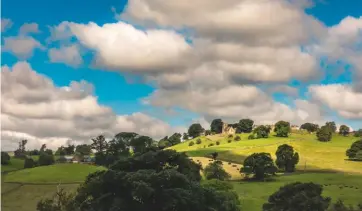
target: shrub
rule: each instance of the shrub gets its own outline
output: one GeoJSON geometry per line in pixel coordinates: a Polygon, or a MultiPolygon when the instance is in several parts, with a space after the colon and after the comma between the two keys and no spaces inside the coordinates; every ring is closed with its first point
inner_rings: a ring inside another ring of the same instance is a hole
{"type": "Polygon", "coordinates": [[[1,165],[8,165],[10,162],[10,157],[8,153],[6,152],[1,152],[1,165]]]}
{"type": "Polygon", "coordinates": [[[349,148],[346,152],[346,154],[349,158],[350,159],[362,160],[361,156],[362,148],[362,139],[360,140],[359,140],[355,142],[351,145],[350,150],[349,148]]]}
{"type": "Polygon", "coordinates": [[[215,144],[211,143],[208,145],[209,147],[214,146],[214,145],[215,144]]]}
{"type": "Polygon", "coordinates": [[[250,134],[248,137],[248,141],[249,140],[255,139],[255,135],[254,134],[250,134]]]}
{"type": "Polygon", "coordinates": [[[195,143],[192,141],[190,141],[188,145],[191,146],[193,146],[195,143]]]}
{"type": "Polygon", "coordinates": [[[214,152],[212,153],[211,154],[212,158],[215,160],[216,160],[218,156],[218,152],[214,152]]]}
{"type": "Polygon", "coordinates": [[[196,144],[201,144],[202,142],[200,138],[196,140],[196,144]]]}
{"type": "Polygon", "coordinates": [[[233,141],[231,140],[226,141],[229,143],[230,143],[233,141]]]}
{"type": "Polygon", "coordinates": [[[205,168],[203,172],[206,178],[206,179],[210,180],[211,179],[226,180],[232,177],[231,176],[231,175],[226,172],[222,166],[222,162],[220,161],[215,161],[212,163],[208,164],[205,168]]]}
{"type": "Polygon", "coordinates": [[[233,136],[234,135],[230,134],[229,133],[228,138],[233,138],[233,136]]]}
{"type": "Polygon", "coordinates": [[[218,141],[216,141],[216,145],[220,145],[220,142],[218,141]]]}
{"type": "Polygon", "coordinates": [[[332,131],[330,127],[328,126],[323,126],[317,131],[316,135],[318,140],[322,142],[327,142],[331,140],[332,136],[332,131]]]}
{"type": "Polygon", "coordinates": [[[242,139],[238,136],[237,136],[233,139],[236,141],[240,141],[242,139]]]}
{"type": "Polygon", "coordinates": [[[30,157],[29,157],[25,159],[24,164],[24,168],[31,168],[35,167],[35,163],[33,159],[30,157]]]}

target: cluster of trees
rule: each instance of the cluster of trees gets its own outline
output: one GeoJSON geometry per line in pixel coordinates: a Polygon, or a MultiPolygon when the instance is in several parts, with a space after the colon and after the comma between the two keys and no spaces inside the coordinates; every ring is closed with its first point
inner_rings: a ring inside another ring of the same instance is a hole
{"type": "Polygon", "coordinates": [[[158,142],[158,147],[162,149],[173,146],[174,145],[181,143],[181,141],[182,135],[179,133],[175,133],[169,137],[167,136],[162,139],[158,142]]]}
{"type": "Polygon", "coordinates": [[[266,178],[275,175],[279,168],[285,172],[294,172],[296,164],[299,162],[299,153],[295,152],[292,146],[285,144],[279,146],[276,152],[276,166],[270,154],[271,153],[254,153],[246,158],[243,163],[243,167],[240,170],[240,172],[245,174],[246,176],[253,175],[253,178],[257,180],[262,180],[266,178]]]}
{"type": "Polygon", "coordinates": [[[40,149],[39,152],[39,156],[38,160],[34,160],[31,156],[26,156],[24,164],[24,168],[32,168],[38,166],[45,166],[54,164],[55,160],[54,158],[53,151],[50,149],[46,149],[46,144],[43,144],[40,149]]]}
{"type": "Polygon", "coordinates": [[[155,210],[172,211],[177,210],[200,211],[222,210],[225,211],[240,211],[240,203],[232,185],[219,180],[210,180],[200,183],[201,179],[200,171],[202,167],[188,158],[185,154],[170,150],[159,150],[151,147],[142,153],[137,153],[120,159],[112,165],[108,170],[100,171],[90,174],[74,195],[68,194],[61,190],[56,195],[56,197],[39,201],[37,205],[37,210],[41,211],[56,210],[74,211],[93,210],[115,210],[124,211],[133,210],[142,211],[155,210]]]}

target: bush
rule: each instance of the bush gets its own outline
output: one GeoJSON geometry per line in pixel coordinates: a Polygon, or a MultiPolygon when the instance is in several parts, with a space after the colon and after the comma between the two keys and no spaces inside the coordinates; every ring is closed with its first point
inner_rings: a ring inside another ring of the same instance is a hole
{"type": "Polygon", "coordinates": [[[318,140],[322,142],[327,142],[331,140],[332,136],[332,131],[329,126],[322,126],[321,129],[318,130],[316,134],[318,140]]]}
{"type": "Polygon", "coordinates": [[[10,162],[10,157],[8,153],[6,152],[1,152],[1,165],[8,165],[10,162]]]}
{"type": "Polygon", "coordinates": [[[202,142],[200,138],[196,140],[196,144],[201,144],[202,142]]]}
{"type": "Polygon", "coordinates": [[[214,146],[214,145],[215,144],[211,143],[208,145],[209,147],[214,146]]]}
{"type": "Polygon", "coordinates": [[[25,159],[24,164],[24,168],[31,168],[35,167],[35,163],[33,159],[30,157],[29,157],[25,159]]]}
{"type": "Polygon", "coordinates": [[[189,146],[193,146],[195,143],[192,141],[190,141],[188,145],[189,146]]]}
{"type": "Polygon", "coordinates": [[[220,142],[218,141],[216,141],[216,145],[220,145],[220,142]]]}
{"type": "Polygon", "coordinates": [[[228,138],[233,138],[233,136],[234,135],[230,134],[229,133],[228,138]]]}
{"type": "Polygon", "coordinates": [[[351,145],[350,150],[349,148],[346,152],[346,154],[349,158],[350,159],[362,160],[361,153],[362,155],[362,139],[360,140],[359,140],[355,142],[351,145]]]}
{"type": "Polygon", "coordinates": [[[220,161],[215,161],[212,163],[208,164],[205,168],[203,172],[207,180],[214,179],[223,180],[221,181],[231,178],[231,175],[226,172],[222,166],[222,162],[220,161]]]}
{"type": "Polygon", "coordinates": [[[226,141],[229,143],[230,143],[233,141],[231,140],[226,141]]]}
{"type": "Polygon", "coordinates": [[[39,158],[38,162],[39,166],[43,166],[50,165],[54,164],[54,156],[46,153],[41,153],[39,157],[39,158]]]}
{"type": "Polygon", "coordinates": [[[255,135],[254,134],[250,134],[248,137],[248,141],[249,140],[255,139],[255,135]]]}
{"type": "Polygon", "coordinates": [[[238,136],[237,136],[233,139],[236,141],[240,141],[242,139],[238,136]]]}

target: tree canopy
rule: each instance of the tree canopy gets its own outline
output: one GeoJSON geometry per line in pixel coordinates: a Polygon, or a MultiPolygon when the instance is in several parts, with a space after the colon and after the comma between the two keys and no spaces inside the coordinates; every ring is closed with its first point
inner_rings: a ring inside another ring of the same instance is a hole
{"type": "Polygon", "coordinates": [[[282,169],[286,172],[294,172],[296,164],[299,162],[299,155],[296,151],[295,153],[294,150],[292,146],[285,144],[279,146],[276,152],[276,158],[277,156],[276,162],[276,166],[277,164],[278,168],[282,169]]]}
{"type": "Polygon", "coordinates": [[[240,170],[241,173],[245,173],[247,175],[253,174],[255,179],[260,180],[273,175],[276,173],[277,169],[278,168],[274,165],[273,160],[270,154],[268,153],[253,153],[253,154],[249,156],[245,159],[243,163],[243,167],[240,170]]]}
{"type": "Polygon", "coordinates": [[[336,132],[337,127],[336,126],[335,122],[333,121],[331,122],[326,122],[325,127],[326,125],[329,129],[330,127],[330,129],[333,133],[336,132]]]}
{"type": "Polygon", "coordinates": [[[205,131],[203,127],[198,123],[194,123],[196,124],[192,124],[189,128],[188,131],[188,135],[192,137],[193,138],[195,138],[199,136],[205,131]]]}
{"type": "Polygon", "coordinates": [[[218,134],[222,133],[223,125],[223,121],[220,119],[214,119],[211,123],[210,128],[211,132],[218,134]]]}
{"type": "Polygon", "coordinates": [[[203,172],[206,178],[206,179],[210,180],[211,179],[226,180],[231,178],[231,175],[225,171],[222,165],[222,162],[220,161],[215,161],[211,163],[210,163],[204,168],[203,172]]]}
{"type": "Polygon", "coordinates": [[[290,123],[285,121],[278,121],[275,125],[274,131],[276,134],[276,136],[281,137],[288,137],[288,136],[291,131],[290,123]]]}
{"type": "Polygon", "coordinates": [[[317,131],[316,135],[318,140],[322,142],[327,142],[331,140],[332,136],[332,131],[330,127],[326,125],[324,126],[323,126],[317,131]]]}
{"type": "Polygon", "coordinates": [[[311,133],[315,132],[319,129],[319,125],[311,123],[305,123],[301,125],[300,129],[302,129],[306,130],[311,133]]]}
{"type": "Polygon", "coordinates": [[[345,125],[341,125],[339,129],[339,134],[344,136],[348,136],[349,132],[350,132],[350,128],[349,127],[345,125]]]}
{"type": "Polygon", "coordinates": [[[241,119],[237,125],[237,129],[236,132],[239,133],[248,133],[252,132],[254,123],[254,121],[250,119],[241,119]]]}
{"type": "Polygon", "coordinates": [[[6,152],[1,152],[1,164],[4,165],[8,165],[10,162],[10,157],[8,153],[6,152]]]}
{"type": "Polygon", "coordinates": [[[350,158],[348,159],[353,159],[362,160],[362,157],[359,157],[360,154],[358,153],[362,153],[362,139],[359,140],[354,142],[351,146],[346,152],[346,155],[350,158]]]}

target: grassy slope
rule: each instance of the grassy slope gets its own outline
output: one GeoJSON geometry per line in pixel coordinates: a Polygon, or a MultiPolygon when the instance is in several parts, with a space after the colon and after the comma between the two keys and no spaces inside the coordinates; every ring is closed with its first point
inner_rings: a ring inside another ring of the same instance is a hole
{"type": "Polygon", "coordinates": [[[104,169],[103,167],[98,167],[90,165],[80,164],[55,164],[57,165],[43,166],[29,169],[25,169],[20,171],[12,172],[5,176],[5,182],[11,182],[34,183],[56,183],[61,182],[65,183],[78,182],[82,182],[86,177],[90,173],[104,169]]]}
{"type": "Polygon", "coordinates": [[[307,170],[325,169],[355,173],[362,173],[362,162],[355,162],[346,160],[345,151],[349,148],[352,143],[358,139],[354,137],[343,137],[335,134],[330,142],[320,142],[316,140],[315,135],[311,134],[293,134],[287,138],[281,138],[272,136],[266,139],[247,140],[248,134],[241,134],[241,141],[229,143],[227,143],[228,138],[223,136],[201,137],[202,143],[198,145],[188,146],[188,144],[191,140],[172,147],[171,148],[181,152],[182,151],[187,152],[188,155],[194,157],[201,157],[206,156],[215,151],[219,152],[219,159],[232,162],[241,163],[245,157],[255,152],[269,152],[275,158],[275,152],[278,146],[284,143],[286,143],[293,146],[300,156],[300,161],[298,165],[298,169],[304,169],[305,165],[307,170]],[[217,139],[221,144],[217,146],[207,147],[210,143],[215,143],[217,139]]]}
{"type": "Polygon", "coordinates": [[[11,157],[10,163],[7,165],[1,165],[1,172],[5,172],[12,171],[16,170],[23,169],[24,165],[24,160],[11,157]]]}

